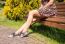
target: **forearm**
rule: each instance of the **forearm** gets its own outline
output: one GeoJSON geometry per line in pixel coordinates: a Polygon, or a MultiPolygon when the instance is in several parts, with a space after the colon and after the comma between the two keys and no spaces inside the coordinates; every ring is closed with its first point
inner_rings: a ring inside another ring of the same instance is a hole
{"type": "Polygon", "coordinates": [[[50,7],[54,2],[54,0],[50,0],[45,6],[44,4],[44,8],[50,7]]]}

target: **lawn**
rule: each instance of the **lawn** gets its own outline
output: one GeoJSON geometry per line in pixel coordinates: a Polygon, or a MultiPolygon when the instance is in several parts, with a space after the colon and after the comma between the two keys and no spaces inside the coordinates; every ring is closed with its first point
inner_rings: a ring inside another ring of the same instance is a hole
{"type": "MultiPolygon", "coordinates": [[[[46,44],[65,44],[65,31],[63,30],[61,30],[59,29],[46,26],[43,26],[43,25],[39,23],[35,23],[35,25],[34,23],[30,29],[29,27],[29,32],[32,32],[32,34],[30,34],[33,38],[38,40],[42,42],[46,42],[46,44]]],[[[17,21],[17,22],[12,20],[8,20],[4,15],[0,14],[0,25],[12,28],[18,29],[25,21],[24,20],[22,21],[17,21]]]]}

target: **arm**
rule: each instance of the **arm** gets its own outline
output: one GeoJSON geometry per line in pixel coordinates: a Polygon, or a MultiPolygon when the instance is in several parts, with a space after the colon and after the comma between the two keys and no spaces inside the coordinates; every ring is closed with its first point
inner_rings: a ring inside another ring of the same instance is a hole
{"type": "MultiPolygon", "coordinates": [[[[50,6],[54,3],[54,0],[51,0],[43,7],[46,8],[50,6]]],[[[42,4],[42,6],[43,6],[43,5],[42,4]]]]}

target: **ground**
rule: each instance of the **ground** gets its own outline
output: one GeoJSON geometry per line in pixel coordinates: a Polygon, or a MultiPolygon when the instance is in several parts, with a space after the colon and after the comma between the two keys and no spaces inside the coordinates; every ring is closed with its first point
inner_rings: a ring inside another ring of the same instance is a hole
{"type": "Polygon", "coordinates": [[[46,44],[46,43],[39,41],[35,39],[30,36],[22,38],[18,37],[10,38],[6,37],[11,33],[15,31],[15,29],[9,28],[5,26],[0,26],[0,44],[46,44]]]}

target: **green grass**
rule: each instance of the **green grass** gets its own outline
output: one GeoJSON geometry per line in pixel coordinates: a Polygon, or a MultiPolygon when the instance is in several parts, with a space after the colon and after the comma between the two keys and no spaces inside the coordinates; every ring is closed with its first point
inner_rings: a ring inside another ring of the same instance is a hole
{"type": "MultiPolygon", "coordinates": [[[[45,42],[47,44],[65,44],[65,31],[63,30],[61,30],[59,29],[46,26],[43,26],[43,25],[39,23],[34,23],[36,24],[33,24],[29,31],[30,32],[31,32],[33,33],[29,35],[32,35],[32,37],[37,39],[38,40],[42,42],[45,42]]],[[[4,15],[0,14],[0,25],[1,25],[13,28],[17,29],[26,21],[19,21],[15,22],[17,21],[8,20],[4,15]]]]}
{"type": "Polygon", "coordinates": [[[0,25],[2,25],[14,28],[14,26],[16,30],[17,29],[22,25],[24,21],[17,21],[17,22],[13,20],[12,22],[12,20],[8,20],[5,16],[0,14],[0,25]]]}
{"type": "Polygon", "coordinates": [[[0,8],[4,7],[3,6],[0,2],[0,8]]]}
{"type": "Polygon", "coordinates": [[[63,30],[51,27],[45,26],[41,25],[43,24],[37,23],[33,25],[31,29],[33,29],[33,33],[38,33],[37,36],[35,35],[37,37],[41,39],[40,41],[44,39],[45,40],[47,41],[45,42],[49,42],[46,44],[65,44],[65,30],[63,30]],[[39,37],[39,36],[40,36],[41,37],[39,37]]]}

